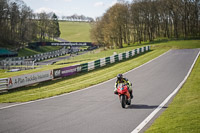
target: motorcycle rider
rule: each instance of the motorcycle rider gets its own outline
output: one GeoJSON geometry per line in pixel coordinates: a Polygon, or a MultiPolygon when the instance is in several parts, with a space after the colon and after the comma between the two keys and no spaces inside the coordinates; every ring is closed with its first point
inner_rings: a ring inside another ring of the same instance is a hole
{"type": "Polygon", "coordinates": [[[124,76],[122,74],[118,74],[117,76],[117,80],[115,84],[114,94],[118,94],[117,89],[118,84],[121,83],[127,84],[128,88],[131,98],[132,99],[133,98],[132,91],[132,85],[128,79],[122,77],[124,76]]]}

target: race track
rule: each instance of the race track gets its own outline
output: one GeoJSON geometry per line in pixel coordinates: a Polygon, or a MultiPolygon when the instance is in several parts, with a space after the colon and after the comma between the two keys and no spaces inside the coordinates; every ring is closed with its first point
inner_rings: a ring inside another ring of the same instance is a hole
{"type": "MultiPolygon", "coordinates": [[[[83,90],[56,97],[29,103],[6,108],[0,108],[0,133],[77,133],[130,133],[154,110],[174,91],[187,74],[199,51],[198,49],[187,49],[183,50],[172,50],[151,62],[139,68],[138,68],[123,75],[133,83],[133,92],[134,98],[132,101],[132,105],[125,109],[122,109],[119,102],[118,96],[113,94],[113,88],[115,81],[115,79],[110,80],[101,84],[93,86],[83,90]]],[[[167,104],[166,106],[163,108],[167,108],[167,104]]]]}

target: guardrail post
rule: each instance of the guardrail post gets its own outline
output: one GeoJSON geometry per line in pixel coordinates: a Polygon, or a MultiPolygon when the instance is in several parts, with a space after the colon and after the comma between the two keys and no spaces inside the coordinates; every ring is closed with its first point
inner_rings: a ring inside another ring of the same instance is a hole
{"type": "Polygon", "coordinates": [[[88,63],[83,63],[85,64],[81,64],[81,71],[84,71],[82,72],[87,71],[88,71],[88,63]]]}
{"type": "Polygon", "coordinates": [[[126,59],[126,53],[122,53],[122,60],[126,59]]]}
{"type": "Polygon", "coordinates": [[[110,57],[106,57],[105,59],[106,61],[106,65],[111,63],[110,57]]]}
{"type": "Polygon", "coordinates": [[[100,67],[100,60],[96,60],[94,63],[95,67],[95,69],[100,67]]]}
{"type": "Polygon", "coordinates": [[[119,61],[118,55],[114,55],[115,62],[119,61]]]}
{"type": "Polygon", "coordinates": [[[132,57],[132,51],[129,51],[129,57],[132,57]]]}

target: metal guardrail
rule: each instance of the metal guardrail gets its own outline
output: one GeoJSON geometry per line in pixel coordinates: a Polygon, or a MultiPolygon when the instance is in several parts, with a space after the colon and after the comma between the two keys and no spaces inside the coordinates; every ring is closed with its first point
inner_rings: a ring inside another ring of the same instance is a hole
{"type": "Polygon", "coordinates": [[[134,50],[123,53],[116,54],[109,57],[102,58],[94,61],[82,64],[79,65],[82,67],[81,71],[90,71],[96,69],[100,67],[102,67],[108,64],[114,63],[130,58],[134,56],[145,52],[150,50],[150,47],[148,46],[140,48],[137,49],[134,49],[134,50]]]}

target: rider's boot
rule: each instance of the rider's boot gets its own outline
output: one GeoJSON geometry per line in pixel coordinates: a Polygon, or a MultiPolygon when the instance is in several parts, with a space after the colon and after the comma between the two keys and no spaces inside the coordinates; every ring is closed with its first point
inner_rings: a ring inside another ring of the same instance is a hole
{"type": "Polygon", "coordinates": [[[114,90],[114,94],[118,95],[118,94],[117,90],[114,90]]]}

